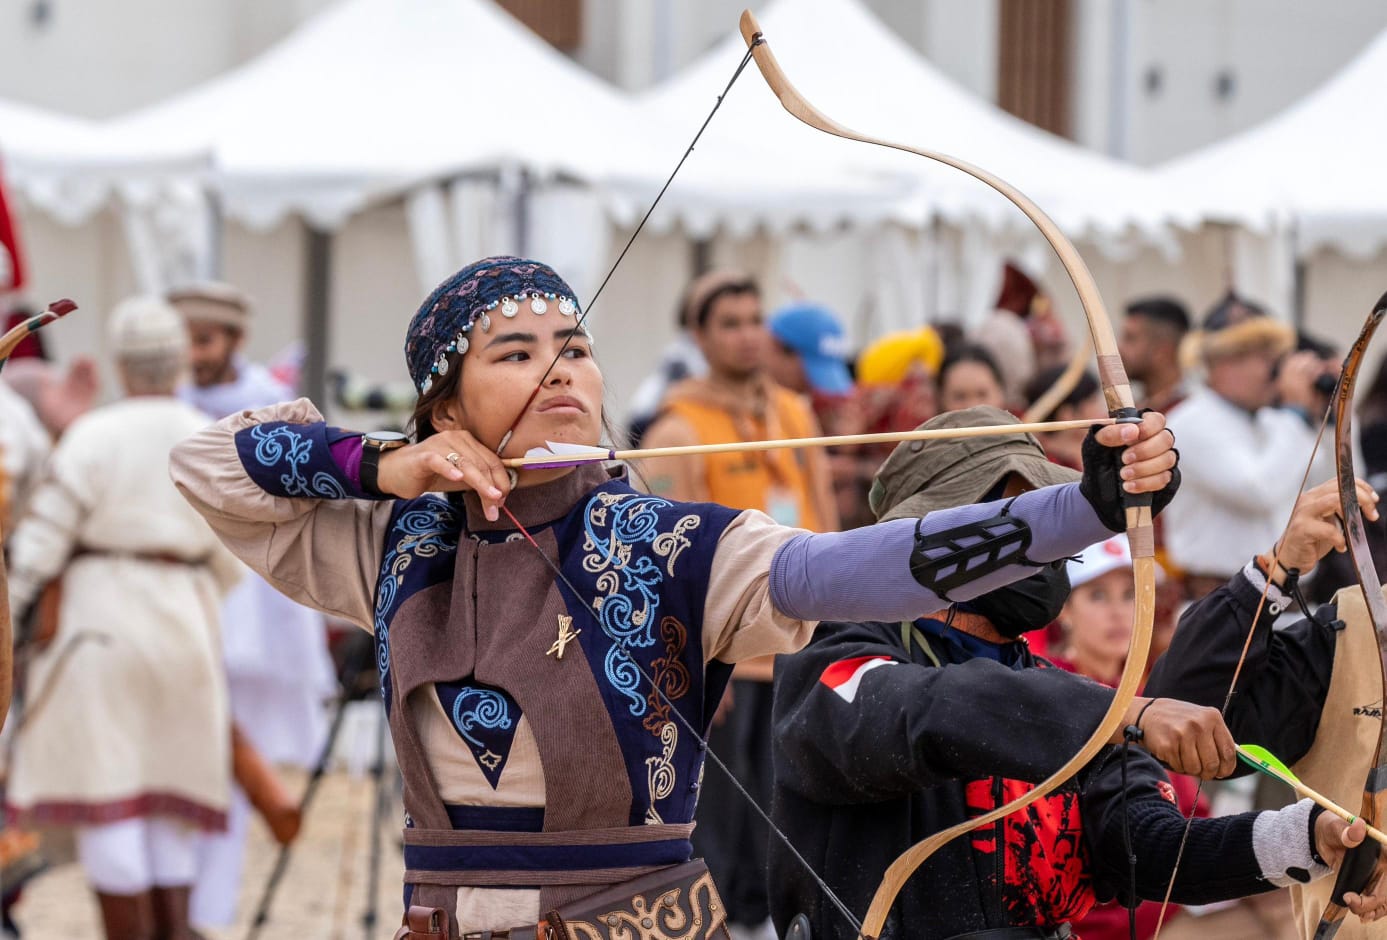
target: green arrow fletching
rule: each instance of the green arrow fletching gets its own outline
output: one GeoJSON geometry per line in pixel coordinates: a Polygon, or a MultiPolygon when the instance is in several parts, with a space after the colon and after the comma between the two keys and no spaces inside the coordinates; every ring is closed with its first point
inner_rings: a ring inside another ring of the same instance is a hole
{"type": "Polygon", "coordinates": [[[1265,748],[1255,745],[1236,745],[1239,758],[1257,770],[1282,782],[1294,787],[1300,782],[1293,772],[1280,760],[1265,748]]]}

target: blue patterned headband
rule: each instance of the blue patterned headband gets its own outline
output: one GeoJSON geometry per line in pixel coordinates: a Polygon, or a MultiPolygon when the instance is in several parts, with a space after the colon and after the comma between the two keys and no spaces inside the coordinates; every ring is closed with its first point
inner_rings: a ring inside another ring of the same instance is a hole
{"type": "Polygon", "coordinates": [[[411,378],[422,395],[432,387],[434,376],[446,375],[453,363],[449,356],[463,356],[470,346],[468,335],[475,325],[489,333],[493,311],[509,319],[520,312],[520,303],[527,300],[533,313],[543,315],[554,302],[561,317],[575,317],[580,309],[572,289],[552,268],[540,262],[508,256],[484,258],[467,266],[440,284],[423,303],[411,321],[406,338],[405,355],[411,378]]]}

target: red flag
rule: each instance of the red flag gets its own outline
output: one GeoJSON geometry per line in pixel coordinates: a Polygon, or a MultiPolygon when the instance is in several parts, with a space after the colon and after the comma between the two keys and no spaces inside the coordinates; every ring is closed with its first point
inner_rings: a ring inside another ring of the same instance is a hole
{"type": "Polygon", "coordinates": [[[8,207],[2,176],[0,176],[0,293],[17,291],[24,286],[26,274],[16,225],[8,207]]]}

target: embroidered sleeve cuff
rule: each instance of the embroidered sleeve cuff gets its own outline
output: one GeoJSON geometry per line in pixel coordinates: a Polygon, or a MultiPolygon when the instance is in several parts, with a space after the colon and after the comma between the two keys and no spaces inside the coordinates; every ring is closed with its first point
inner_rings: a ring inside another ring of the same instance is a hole
{"type": "Polygon", "coordinates": [[[1259,813],[1254,821],[1252,835],[1254,853],[1263,877],[1278,887],[1307,883],[1330,873],[1331,869],[1318,861],[1312,845],[1313,833],[1310,823],[1314,804],[1306,798],[1282,810],[1259,813]]]}
{"type": "Polygon", "coordinates": [[[1255,561],[1249,561],[1241,573],[1260,595],[1265,589],[1267,595],[1266,612],[1274,617],[1290,607],[1292,598],[1273,582],[1268,589],[1266,577],[1257,566],[1255,561]]]}
{"type": "Polygon", "coordinates": [[[268,494],[283,497],[326,499],[372,499],[361,487],[359,475],[361,446],[359,434],[332,427],[322,422],[299,424],[275,421],[244,428],[235,434],[237,453],[248,476],[268,494]]]}

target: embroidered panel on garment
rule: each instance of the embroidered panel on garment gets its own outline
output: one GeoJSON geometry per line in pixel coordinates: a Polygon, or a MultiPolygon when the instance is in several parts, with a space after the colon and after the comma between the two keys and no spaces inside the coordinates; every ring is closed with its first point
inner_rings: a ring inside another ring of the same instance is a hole
{"type": "Polygon", "coordinates": [[[679,823],[693,818],[704,752],[673,713],[676,708],[688,725],[701,730],[705,727],[705,705],[721,692],[725,671],[712,669],[712,689],[705,679],[702,644],[703,606],[718,537],[738,513],[712,504],[682,504],[639,493],[619,481],[599,488],[557,528],[564,574],[584,596],[576,599],[561,585],[575,627],[584,628],[577,641],[589,661],[622,746],[632,790],[631,824],[679,823]]]}
{"type": "Polygon", "coordinates": [[[382,697],[388,713],[391,707],[391,684],[389,626],[401,604],[413,594],[426,587],[448,580],[452,575],[461,524],[459,512],[443,499],[427,496],[419,499],[400,502],[387,536],[387,547],[383,556],[378,580],[374,616],[377,666],[382,697]]]}
{"type": "Polygon", "coordinates": [[[435,684],[436,693],[455,730],[466,745],[493,789],[498,786],[520,721],[521,711],[514,699],[503,690],[486,686],[476,682],[461,681],[435,684]]]}
{"type": "Polygon", "coordinates": [[[251,426],[236,433],[235,440],[238,455],[248,476],[269,494],[282,497],[339,499],[360,494],[358,485],[348,478],[332,456],[330,434],[337,433],[322,423],[294,424],[277,421],[251,426]]]}

